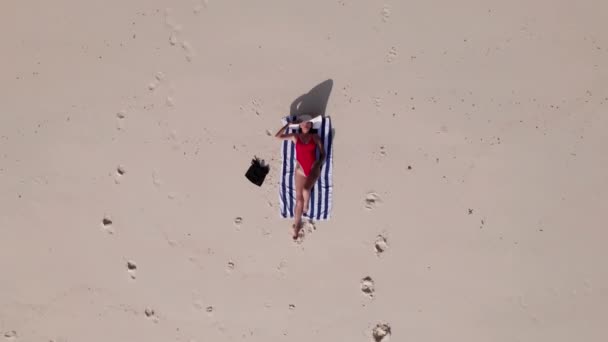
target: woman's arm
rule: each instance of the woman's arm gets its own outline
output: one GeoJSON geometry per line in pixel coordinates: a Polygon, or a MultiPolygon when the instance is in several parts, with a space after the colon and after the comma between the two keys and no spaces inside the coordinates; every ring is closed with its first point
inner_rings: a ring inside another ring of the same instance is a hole
{"type": "Polygon", "coordinates": [[[290,123],[288,123],[280,129],[275,135],[275,137],[281,140],[294,140],[295,134],[293,133],[285,133],[290,123]]]}
{"type": "Polygon", "coordinates": [[[315,161],[315,165],[317,164],[320,166],[324,163],[325,159],[325,152],[322,141],[319,136],[315,134],[313,137],[318,148],[320,152],[320,158],[315,161]]]}

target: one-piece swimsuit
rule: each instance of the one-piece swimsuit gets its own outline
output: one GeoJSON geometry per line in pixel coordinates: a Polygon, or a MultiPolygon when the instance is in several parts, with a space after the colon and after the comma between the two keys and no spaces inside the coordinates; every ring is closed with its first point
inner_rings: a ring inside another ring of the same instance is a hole
{"type": "Polygon", "coordinates": [[[308,176],[316,160],[316,145],[313,140],[312,135],[309,139],[307,143],[302,142],[299,136],[297,138],[295,147],[296,151],[296,158],[302,168],[305,175],[308,176]]]}

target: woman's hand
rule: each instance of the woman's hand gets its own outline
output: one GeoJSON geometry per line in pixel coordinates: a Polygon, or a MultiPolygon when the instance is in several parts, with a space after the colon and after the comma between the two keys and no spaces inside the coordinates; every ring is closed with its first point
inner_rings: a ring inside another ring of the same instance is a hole
{"type": "Polygon", "coordinates": [[[323,164],[323,160],[321,159],[317,159],[313,165],[313,168],[318,168],[319,170],[321,169],[323,164]]]}
{"type": "Polygon", "coordinates": [[[295,134],[293,133],[288,133],[290,134],[285,133],[290,124],[289,122],[279,130],[275,135],[275,137],[281,140],[292,140],[295,144],[295,134]]]}
{"type": "Polygon", "coordinates": [[[313,137],[317,145],[318,150],[320,151],[320,155],[313,165],[314,166],[316,167],[318,163],[320,169],[324,162],[326,157],[324,147],[322,142],[319,136],[315,135],[313,135],[313,137]]]}
{"type": "Polygon", "coordinates": [[[279,138],[280,136],[284,134],[285,131],[289,125],[289,123],[286,124],[281,128],[279,130],[275,135],[275,137],[279,138]]]}

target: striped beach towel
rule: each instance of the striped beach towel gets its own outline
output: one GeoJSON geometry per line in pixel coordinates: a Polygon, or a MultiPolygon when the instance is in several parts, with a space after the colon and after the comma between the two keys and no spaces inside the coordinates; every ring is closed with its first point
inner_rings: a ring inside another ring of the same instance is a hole
{"type": "MultiPolygon", "coordinates": [[[[313,125],[322,140],[325,151],[325,162],[322,167],[320,175],[317,181],[311,190],[310,202],[308,212],[303,215],[314,220],[328,220],[331,216],[333,188],[332,174],[333,168],[332,162],[333,158],[332,148],[333,138],[332,127],[330,117],[323,117],[321,121],[313,125]]],[[[281,180],[279,186],[280,214],[282,218],[294,218],[296,201],[295,178],[296,159],[295,152],[295,145],[292,141],[284,140],[281,147],[282,162],[281,173],[281,180]]],[[[293,133],[298,129],[288,128],[286,133],[293,133]]],[[[317,159],[321,153],[317,150],[317,159]]]]}

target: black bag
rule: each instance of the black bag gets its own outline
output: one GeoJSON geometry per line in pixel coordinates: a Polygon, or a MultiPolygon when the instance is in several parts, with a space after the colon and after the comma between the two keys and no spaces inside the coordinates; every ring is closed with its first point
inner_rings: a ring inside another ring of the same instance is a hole
{"type": "Polygon", "coordinates": [[[257,186],[261,186],[265,178],[269,171],[269,166],[265,165],[264,161],[256,157],[251,161],[251,165],[244,176],[257,186]]]}

